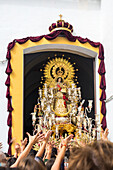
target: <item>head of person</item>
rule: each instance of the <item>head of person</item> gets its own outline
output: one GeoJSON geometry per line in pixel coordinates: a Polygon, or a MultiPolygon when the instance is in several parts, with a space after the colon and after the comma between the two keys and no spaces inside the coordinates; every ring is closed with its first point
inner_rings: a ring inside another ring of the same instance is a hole
{"type": "Polygon", "coordinates": [[[56,158],[57,152],[57,150],[54,146],[52,149],[51,158],[56,158]]]}
{"type": "Polygon", "coordinates": [[[0,153],[0,167],[6,167],[7,159],[6,161],[6,156],[1,150],[0,153]]]}
{"type": "Polygon", "coordinates": [[[90,147],[91,146],[84,146],[86,147],[81,147],[74,149],[74,152],[70,154],[69,164],[68,169],[71,170],[83,170],[81,169],[88,170],[98,170],[102,169],[104,170],[103,167],[101,160],[99,157],[98,152],[90,147]]]}
{"type": "Polygon", "coordinates": [[[113,143],[109,141],[108,141],[101,140],[97,141],[93,143],[92,143],[91,147],[97,151],[99,155],[99,156],[101,159],[104,165],[105,169],[113,169],[113,143]]]}
{"type": "Polygon", "coordinates": [[[18,158],[12,157],[8,159],[7,162],[7,166],[9,167],[15,163],[17,159],[18,158]]]}
{"type": "Polygon", "coordinates": [[[55,157],[54,157],[52,158],[51,158],[47,161],[46,166],[47,170],[50,170],[53,165],[55,161],[55,157]]]}
{"type": "Polygon", "coordinates": [[[39,161],[37,161],[32,157],[28,157],[23,159],[19,162],[18,167],[19,169],[22,170],[32,170],[30,169],[35,170],[45,170],[46,169],[44,165],[39,161]]]}

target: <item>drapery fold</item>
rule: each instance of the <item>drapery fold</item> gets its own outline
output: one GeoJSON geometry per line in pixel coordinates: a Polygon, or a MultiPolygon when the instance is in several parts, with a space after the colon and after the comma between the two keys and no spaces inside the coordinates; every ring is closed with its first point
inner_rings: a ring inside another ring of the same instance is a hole
{"type": "Polygon", "coordinates": [[[101,98],[100,96],[100,101],[102,101],[106,100],[106,94],[105,89],[102,89],[101,98]]]}
{"type": "Polygon", "coordinates": [[[8,118],[7,121],[7,125],[10,127],[12,127],[12,112],[9,112],[8,118]]]}
{"type": "Polygon", "coordinates": [[[98,73],[101,75],[105,74],[105,67],[104,60],[101,60],[101,61],[99,65],[98,73]]]}
{"type": "Polygon", "coordinates": [[[8,76],[5,83],[6,86],[10,86],[10,75],[8,75],[8,76]]]}
{"type": "Polygon", "coordinates": [[[10,50],[14,47],[16,43],[23,44],[30,40],[33,42],[37,42],[44,38],[48,40],[52,40],[56,38],[61,34],[66,37],[69,41],[74,42],[77,40],[81,43],[83,44],[88,42],[90,45],[96,48],[97,47],[99,47],[99,52],[98,59],[100,59],[100,63],[99,65],[98,72],[101,77],[99,88],[103,90],[102,91],[100,97],[100,101],[102,102],[101,111],[102,115],[103,113],[103,118],[101,124],[102,122],[102,129],[103,127],[104,131],[107,126],[106,119],[106,105],[104,101],[106,99],[106,95],[105,88],[106,90],[105,72],[104,55],[104,50],[103,45],[99,42],[94,42],[90,40],[87,38],[83,38],[78,36],[74,36],[69,32],[65,30],[57,30],[47,35],[43,35],[35,37],[28,37],[20,39],[15,39],[10,43],[9,44],[7,48],[7,53],[6,57],[8,60],[7,68],[6,69],[6,73],[8,76],[6,81],[5,84],[7,87],[6,97],[8,98],[8,104],[7,109],[9,112],[7,123],[8,127],[9,125],[8,137],[8,141],[9,147],[8,152],[11,156],[11,150],[12,132],[12,110],[13,110],[10,93],[10,75],[12,72],[13,71],[11,65],[10,61],[11,59],[11,55],[10,50]]]}
{"type": "Polygon", "coordinates": [[[106,83],[105,79],[105,75],[106,74],[102,75],[101,76],[100,87],[99,85],[100,89],[106,89],[106,83]]]}

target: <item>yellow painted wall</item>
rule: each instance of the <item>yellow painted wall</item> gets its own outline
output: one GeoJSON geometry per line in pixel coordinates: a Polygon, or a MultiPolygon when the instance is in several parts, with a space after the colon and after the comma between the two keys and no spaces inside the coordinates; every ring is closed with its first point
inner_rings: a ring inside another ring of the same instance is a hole
{"type": "Polygon", "coordinates": [[[21,45],[17,43],[11,51],[11,64],[13,71],[10,76],[11,84],[10,89],[10,93],[12,97],[12,105],[14,109],[12,112],[12,138],[14,138],[15,139],[12,145],[12,153],[14,153],[14,146],[16,142],[20,143],[20,140],[23,139],[23,80],[24,76],[23,71],[23,50],[27,48],[39,45],[50,44],[65,44],[78,46],[86,48],[91,50],[97,53],[99,53],[99,48],[92,47],[89,43],[81,44],[77,39],[76,42],[72,42],[68,41],[68,39],[64,37],[58,37],[55,39],[50,41],[43,38],[40,41],[36,42],[32,42],[29,40],[25,43],[21,45]]]}

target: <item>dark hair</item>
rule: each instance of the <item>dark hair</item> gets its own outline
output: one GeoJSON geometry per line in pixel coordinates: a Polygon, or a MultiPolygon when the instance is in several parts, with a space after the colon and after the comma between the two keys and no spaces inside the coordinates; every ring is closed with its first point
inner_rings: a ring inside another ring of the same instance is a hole
{"type": "Polygon", "coordinates": [[[54,146],[52,149],[51,158],[56,158],[57,152],[57,150],[54,146]]]}
{"type": "Polygon", "coordinates": [[[46,168],[41,162],[37,162],[36,159],[35,161],[33,157],[28,157],[24,159],[19,162],[18,167],[20,170],[45,170],[46,168]]]}
{"type": "Polygon", "coordinates": [[[39,161],[44,167],[45,165],[45,164],[41,157],[37,156],[36,155],[35,159],[38,163],[39,161]]]}
{"type": "Polygon", "coordinates": [[[5,167],[0,167],[0,170],[21,170],[19,168],[15,168],[5,167]]]}
{"type": "Polygon", "coordinates": [[[9,167],[15,163],[17,159],[18,158],[12,157],[10,158],[9,158],[7,162],[7,166],[9,167]]]}
{"type": "Polygon", "coordinates": [[[58,77],[57,79],[57,83],[60,78],[62,83],[63,81],[62,77],[58,77]]]}
{"type": "Polygon", "coordinates": [[[28,156],[32,157],[36,157],[35,156],[37,152],[38,151],[36,151],[32,149],[31,149],[28,155],[28,156]]]}
{"type": "Polygon", "coordinates": [[[47,161],[46,166],[47,170],[50,170],[53,165],[55,161],[55,158],[51,158],[47,161]]]}

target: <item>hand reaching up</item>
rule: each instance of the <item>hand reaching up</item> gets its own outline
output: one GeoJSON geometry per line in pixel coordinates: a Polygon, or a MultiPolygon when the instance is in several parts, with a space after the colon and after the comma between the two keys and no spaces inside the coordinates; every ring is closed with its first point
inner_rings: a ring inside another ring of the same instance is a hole
{"type": "Polygon", "coordinates": [[[103,133],[102,131],[102,139],[104,140],[108,140],[109,129],[107,127],[103,133]]]}
{"type": "Polygon", "coordinates": [[[47,143],[49,140],[50,136],[52,133],[52,131],[50,129],[45,135],[44,141],[47,143]]]}
{"type": "Polygon", "coordinates": [[[66,147],[67,145],[73,137],[73,134],[70,135],[64,139],[62,137],[61,140],[62,148],[61,148],[59,153],[58,154],[56,159],[51,169],[51,170],[55,170],[53,169],[58,170],[59,170],[63,159],[65,155],[66,147]]]}
{"type": "Polygon", "coordinates": [[[15,150],[14,157],[17,158],[18,156],[18,154],[19,156],[21,152],[21,148],[19,143],[16,143],[15,146],[15,150]]]}
{"type": "Polygon", "coordinates": [[[66,139],[61,138],[61,144],[63,145],[67,145],[73,137],[73,134],[70,135],[65,138],[66,139]]]}
{"type": "Polygon", "coordinates": [[[29,138],[29,143],[35,144],[36,143],[39,141],[45,140],[44,139],[44,134],[40,134],[40,132],[33,136],[31,136],[27,131],[26,135],[27,134],[29,138]]]}
{"type": "Polygon", "coordinates": [[[43,138],[43,143],[36,155],[37,156],[41,157],[43,154],[47,143],[52,132],[52,131],[49,130],[45,135],[43,134],[44,135],[43,138]]]}
{"type": "Polygon", "coordinates": [[[27,138],[23,139],[25,140],[21,140],[21,152],[24,150],[27,143],[27,138]]]}
{"type": "Polygon", "coordinates": [[[21,146],[26,146],[27,142],[27,138],[23,139],[25,140],[21,140],[21,146]]]}
{"type": "Polygon", "coordinates": [[[20,145],[21,144],[17,143],[15,145],[15,152],[17,155],[20,154],[21,150],[20,145]]]}

